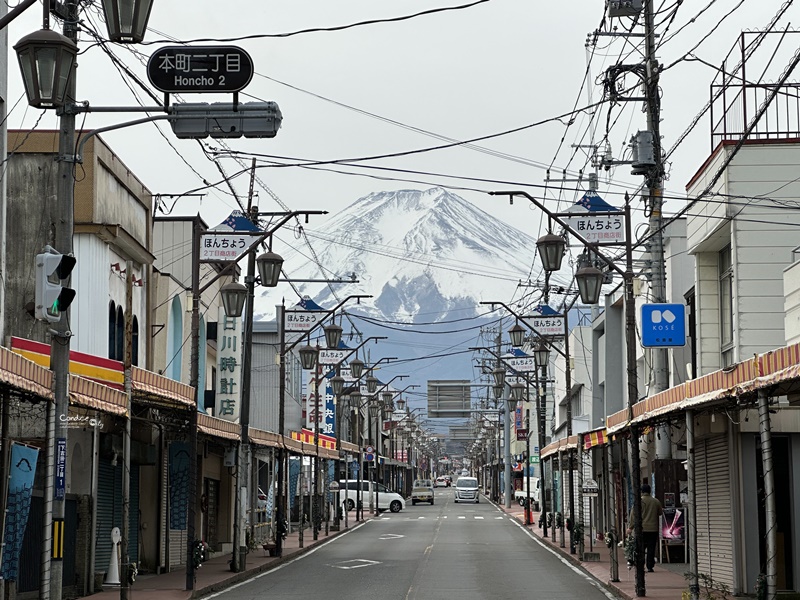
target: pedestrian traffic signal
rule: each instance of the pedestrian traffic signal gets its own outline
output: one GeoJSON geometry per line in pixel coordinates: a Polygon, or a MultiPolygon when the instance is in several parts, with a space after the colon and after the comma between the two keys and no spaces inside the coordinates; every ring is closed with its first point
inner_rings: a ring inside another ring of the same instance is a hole
{"type": "Polygon", "coordinates": [[[66,311],[74,299],[76,292],[64,284],[64,280],[68,279],[76,263],[75,256],[60,254],[47,245],[43,253],[36,255],[35,308],[35,319],[53,322],[60,321],[62,312],[66,311]]]}

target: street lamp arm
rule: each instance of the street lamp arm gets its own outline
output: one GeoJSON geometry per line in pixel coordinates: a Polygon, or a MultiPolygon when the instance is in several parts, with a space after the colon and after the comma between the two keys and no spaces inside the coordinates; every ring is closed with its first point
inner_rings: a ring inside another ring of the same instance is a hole
{"type": "MultiPolygon", "coordinates": [[[[546,344],[553,349],[563,357],[568,358],[566,354],[557,346],[545,338],[519,314],[504,303],[500,301],[483,301],[479,304],[486,305],[491,305],[493,309],[495,305],[501,306],[518,319],[518,322],[520,322],[537,336],[538,341],[546,344]]],[[[488,350],[487,348],[469,348],[471,349],[488,350]]],[[[565,313],[564,317],[566,320],[567,316],[565,313]]]]}
{"type": "MultiPolygon", "coordinates": [[[[522,191],[490,191],[489,195],[509,196],[513,203],[513,196],[522,196],[526,198],[550,218],[561,226],[586,247],[590,249],[612,269],[625,278],[628,274],[604,254],[599,251],[599,244],[588,241],[567,224],[557,213],[554,213],[545,207],[545,205],[526,192],[522,191]]],[[[626,214],[628,211],[604,211],[604,214],[626,214]]]]}
{"type": "Polygon", "coordinates": [[[294,342],[286,347],[283,352],[284,356],[290,352],[293,349],[309,335],[320,326],[329,318],[335,314],[338,309],[339,309],[350,300],[355,299],[361,300],[362,299],[372,298],[372,295],[351,295],[341,301],[332,309],[328,311],[324,311],[324,316],[306,332],[294,342]]]}
{"type": "Polygon", "coordinates": [[[223,268],[212,278],[204,285],[197,290],[199,296],[218,280],[222,277],[229,274],[235,266],[241,260],[260,244],[275,233],[279,229],[289,221],[294,218],[303,215],[307,217],[311,215],[322,215],[327,214],[327,211],[292,211],[281,213],[282,217],[275,225],[268,230],[263,232],[250,246],[247,251],[243,253],[233,261],[229,261],[227,265],[223,268]]]}

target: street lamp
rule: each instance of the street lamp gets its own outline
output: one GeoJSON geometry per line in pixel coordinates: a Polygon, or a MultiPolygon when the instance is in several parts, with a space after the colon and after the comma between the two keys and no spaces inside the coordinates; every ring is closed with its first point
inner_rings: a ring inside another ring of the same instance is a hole
{"type": "Polygon", "coordinates": [[[77,44],[69,38],[49,29],[43,29],[24,36],[14,47],[22,73],[24,85],[29,105],[38,108],[60,108],[66,103],[67,85],[71,76],[78,50],[77,44]]]}
{"type": "Polygon", "coordinates": [[[328,349],[337,349],[340,343],[342,336],[342,327],[334,323],[323,327],[326,343],[328,349]]]}
{"type": "Polygon", "coordinates": [[[152,0],[103,0],[103,7],[106,19],[109,38],[112,42],[125,43],[138,43],[143,40],[152,6],[152,0]]]}
{"type": "Polygon", "coordinates": [[[511,394],[510,392],[509,404],[511,405],[515,404],[523,399],[526,388],[525,384],[517,382],[510,386],[511,394]]]}
{"type": "Polygon", "coordinates": [[[599,269],[590,264],[586,264],[579,269],[575,274],[575,278],[578,286],[581,301],[586,304],[597,304],[600,297],[604,276],[603,272],[599,269]]]}
{"type": "Polygon", "coordinates": [[[269,251],[259,255],[256,260],[257,267],[262,287],[275,287],[277,286],[284,260],[279,254],[269,251]]]}
{"type": "Polygon", "coordinates": [[[373,394],[376,392],[379,381],[376,377],[371,375],[366,378],[366,382],[367,390],[369,394],[373,394]]]}
{"type": "Polygon", "coordinates": [[[504,389],[504,385],[494,385],[493,387],[493,391],[495,399],[498,400],[502,397],[504,389]]]}
{"type": "Polygon", "coordinates": [[[519,348],[523,346],[526,329],[519,324],[517,321],[515,324],[508,332],[511,342],[512,347],[519,348]]]}
{"type": "MultiPolygon", "coordinates": [[[[499,366],[492,371],[495,387],[501,387],[501,396],[502,394],[502,389],[505,383],[505,379],[506,371],[501,367],[499,366]]],[[[496,393],[496,398],[500,398],[499,397],[496,393]]]]}
{"type": "Polygon", "coordinates": [[[397,398],[399,399],[395,400],[395,404],[396,406],[399,411],[403,411],[404,410],[406,405],[406,401],[401,398],[397,398]]]}
{"type": "Polygon", "coordinates": [[[233,318],[240,318],[243,312],[245,302],[247,298],[248,290],[246,286],[237,282],[229,282],[221,287],[220,292],[221,299],[226,316],[233,318]]]}
{"type": "Polygon", "coordinates": [[[536,240],[536,245],[545,271],[550,272],[560,270],[563,257],[565,253],[566,242],[564,238],[550,232],[536,240]]]}
{"type": "Polygon", "coordinates": [[[318,348],[308,345],[304,345],[298,349],[301,365],[302,370],[313,370],[316,366],[318,354],[318,348]]]}
{"type": "Polygon", "coordinates": [[[540,341],[537,345],[534,351],[534,359],[536,366],[541,368],[547,366],[549,363],[549,357],[550,351],[547,345],[540,341]]]}
{"type": "Polygon", "coordinates": [[[349,362],[351,374],[354,379],[360,379],[362,375],[365,364],[364,362],[357,358],[349,362]]]}

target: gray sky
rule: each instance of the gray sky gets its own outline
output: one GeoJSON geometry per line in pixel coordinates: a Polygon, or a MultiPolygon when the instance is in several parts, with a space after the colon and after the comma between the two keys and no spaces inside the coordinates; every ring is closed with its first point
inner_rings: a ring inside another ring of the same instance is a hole
{"type": "MultiPolygon", "coordinates": [[[[609,109],[602,107],[590,127],[590,112],[550,120],[603,97],[599,81],[605,69],[623,54],[629,63],[638,61],[637,39],[602,37],[592,53],[585,48],[586,35],[599,27],[604,13],[604,1],[542,2],[527,0],[489,0],[467,8],[344,29],[229,42],[244,47],[254,59],[256,74],[240,100],[275,100],[281,107],[285,123],[275,140],[228,140],[247,168],[251,151],[279,157],[278,162],[356,158],[426,149],[447,143],[424,132],[459,140],[475,139],[549,120],[545,124],[476,143],[480,148],[455,147],[390,159],[365,161],[360,165],[435,173],[427,175],[345,165],[325,166],[349,174],[295,167],[260,169],[257,176],[289,208],[336,211],[371,191],[445,185],[483,209],[537,237],[539,220],[527,205],[489,197],[481,190],[543,186],[546,167],[552,164],[554,178],[566,167],[574,171],[584,166],[585,154],[570,147],[602,140],[609,109]],[[465,180],[459,176],[504,181],[508,184],[465,180]]],[[[146,41],[232,38],[334,27],[370,20],[390,19],[440,7],[469,5],[471,0],[405,1],[345,0],[227,0],[155,1],[146,41]]],[[[659,32],[669,26],[658,55],[668,65],[696,47],[697,57],[718,66],[743,28],[763,28],[782,5],[784,0],[706,0],[682,2],[673,21],[674,0],[657,3],[659,32]]],[[[195,141],[175,139],[168,125],[147,124],[103,136],[116,153],[154,193],[184,193],[223,178],[195,141]]],[[[662,75],[663,145],[669,149],[707,101],[714,70],[697,62],[680,62],[662,75]]],[[[136,106],[131,87],[147,105],[155,104],[130,77],[120,75],[103,51],[85,34],[81,35],[77,97],[97,106],[136,106]]],[[[685,184],[710,151],[709,120],[706,115],[672,157],[666,196],[683,196],[685,184]]],[[[210,190],[200,206],[197,199],[178,199],[171,214],[194,214],[198,209],[210,225],[218,224],[237,205],[224,184],[210,190]]],[[[640,103],[613,110],[609,140],[618,159],[632,133],[646,126],[640,103]]],[[[624,166],[601,178],[601,196],[619,206],[619,193],[642,182],[624,166]]],[[[158,45],[108,48],[146,83],[145,61],[158,45]]],[[[41,10],[37,4],[9,28],[10,45],[40,26],[41,10]]],[[[9,127],[32,128],[41,114],[23,101],[10,113],[9,127]]],[[[23,94],[13,50],[10,55],[9,107],[23,94]]],[[[88,129],[128,119],[122,114],[87,114],[84,127],[88,129]]],[[[576,200],[575,194],[529,187],[527,191],[550,199],[576,200]]],[[[280,210],[280,206],[257,184],[261,210],[280,210]]],[[[96,2],[83,21],[104,33],[96,2]]],[[[235,177],[232,184],[246,203],[248,177],[235,177]]],[[[229,157],[219,162],[231,177],[244,168],[229,157]]],[[[222,101],[231,98],[191,94],[182,101],[222,101]]],[[[778,26],[798,21],[800,8],[792,7],[778,26]]],[[[52,110],[39,121],[40,129],[57,126],[52,110]]],[[[788,60],[781,55],[773,65],[776,77],[788,60]]],[[[218,141],[206,140],[206,149],[225,150],[218,141]]],[[[310,228],[323,228],[325,218],[313,218],[310,228]]],[[[670,200],[665,209],[675,211],[682,203],[670,200]]],[[[631,21],[614,20],[619,27],[631,21]]]]}

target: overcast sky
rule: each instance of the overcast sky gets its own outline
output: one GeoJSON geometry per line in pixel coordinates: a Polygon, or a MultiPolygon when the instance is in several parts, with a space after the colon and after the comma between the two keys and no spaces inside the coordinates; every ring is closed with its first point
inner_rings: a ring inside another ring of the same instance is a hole
{"type": "MultiPolygon", "coordinates": [[[[248,177],[240,173],[250,165],[252,151],[262,154],[256,189],[261,210],[282,210],[263,186],[267,186],[291,210],[327,210],[334,213],[368,192],[445,185],[480,207],[536,237],[539,233],[537,216],[523,203],[488,197],[485,190],[524,189],[537,195],[574,202],[576,194],[543,189],[547,165],[556,179],[566,167],[574,173],[586,163],[585,151],[570,147],[603,140],[609,107],[600,108],[592,121],[590,110],[554,119],[602,99],[601,74],[622,55],[628,63],[637,63],[639,38],[601,37],[595,47],[586,50],[587,35],[599,28],[630,26],[630,20],[603,21],[604,1],[460,0],[294,0],[285,3],[272,0],[155,0],[146,42],[272,36],[228,42],[244,47],[253,57],[256,73],[240,100],[276,100],[284,115],[283,127],[274,140],[231,140],[224,145],[239,153],[240,163],[226,156],[219,161],[243,203],[247,201],[248,177]],[[267,166],[270,162],[289,163],[370,157],[425,149],[484,136],[495,136],[468,147],[458,146],[387,159],[312,168],[267,166]],[[388,20],[438,8],[464,8],[329,31],[293,32],[339,27],[371,20],[388,20]],[[540,122],[544,123],[505,135],[496,135],[540,122]]],[[[201,213],[212,227],[238,206],[225,184],[215,186],[223,177],[196,141],[175,139],[168,125],[144,124],[102,137],[154,194],[181,194],[201,187],[206,197],[164,200],[172,215],[201,213]]],[[[718,66],[743,29],[766,27],[784,0],[698,0],[679,3],[657,1],[661,62],[668,65],[692,51],[705,62],[718,66]]],[[[714,69],[699,62],[680,62],[662,74],[662,130],[665,148],[670,148],[708,100],[714,69]]],[[[97,106],[155,105],[135,80],[115,68],[106,54],[85,32],[81,37],[77,86],[79,98],[97,106]]],[[[682,197],[686,183],[710,152],[709,119],[706,115],[672,155],[666,197],[682,197]]],[[[615,158],[620,158],[632,133],[646,125],[639,102],[612,111],[609,138],[615,158]]],[[[158,44],[106,47],[146,84],[145,62],[158,44]]],[[[625,166],[601,177],[601,195],[618,206],[620,193],[641,183],[625,166]]],[[[9,27],[9,45],[41,25],[41,9],[37,4],[9,27]]],[[[22,101],[10,112],[9,127],[33,128],[41,114],[22,101]]],[[[88,114],[82,127],[89,129],[129,119],[120,114],[88,114]]],[[[9,107],[23,94],[12,50],[9,71],[9,107]]],[[[96,5],[83,15],[85,27],[106,32],[96,5]]],[[[224,101],[231,96],[190,95],[179,101],[224,101]]],[[[798,21],[800,7],[792,7],[777,28],[798,21]]],[[[52,110],[39,121],[39,129],[57,126],[52,110]]],[[[217,140],[206,140],[206,151],[227,151],[217,140]]],[[[788,60],[780,55],[771,67],[778,75],[788,60]]],[[[324,217],[311,219],[310,228],[324,228],[324,217]]],[[[680,209],[680,201],[668,201],[667,212],[680,209]]],[[[294,238],[287,230],[281,237],[288,241],[294,238]]]]}

